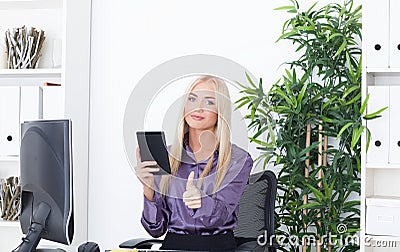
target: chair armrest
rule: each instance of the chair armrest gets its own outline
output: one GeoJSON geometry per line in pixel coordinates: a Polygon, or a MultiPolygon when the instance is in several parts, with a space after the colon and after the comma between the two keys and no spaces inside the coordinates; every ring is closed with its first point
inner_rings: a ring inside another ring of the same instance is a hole
{"type": "Polygon", "coordinates": [[[235,252],[276,252],[279,245],[276,241],[275,238],[272,240],[272,244],[270,244],[260,245],[255,238],[251,238],[235,237],[237,245],[235,252]]]}
{"type": "Polygon", "coordinates": [[[159,239],[140,238],[136,238],[134,239],[128,240],[124,242],[119,245],[120,248],[135,249],[133,248],[146,249],[151,249],[152,245],[159,244],[160,244],[164,241],[159,239]]]}
{"type": "Polygon", "coordinates": [[[256,241],[248,241],[240,244],[235,250],[235,252],[249,252],[258,251],[256,250],[259,246],[256,241]]]}

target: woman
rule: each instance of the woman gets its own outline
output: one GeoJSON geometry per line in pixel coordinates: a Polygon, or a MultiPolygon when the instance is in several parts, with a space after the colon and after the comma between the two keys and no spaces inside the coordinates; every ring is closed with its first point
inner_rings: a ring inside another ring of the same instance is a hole
{"type": "Polygon", "coordinates": [[[141,162],[138,149],[137,154],[138,163],[135,168],[136,174],[143,185],[144,193],[144,207],[141,222],[145,229],[154,237],[159,237],[167,232],[161,249],[168,249],[220,251],[232,251],[236,248],[233,231],[237,224],[238,204],[252,169],[253,161],[250,155],[244,150],[230,142],[230,128],[231,106],[228,90],[225,83],[221,79],[210,76],[202,76],[196,80],[189,86],[182,111],[182,119],[178,126],[176,138],[170,149],[170,160],[172,175],[166,176],[154,176],[151,172],[156,172],[159,168],[152,168],[156,163],[151,161],[141,162]]]}

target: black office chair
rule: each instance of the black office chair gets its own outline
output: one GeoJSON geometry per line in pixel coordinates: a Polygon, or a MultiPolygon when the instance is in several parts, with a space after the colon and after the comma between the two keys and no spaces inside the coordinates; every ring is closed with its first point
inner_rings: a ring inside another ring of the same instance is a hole
{"type": "MultiPolygon", "coordinates": [[[[272,171],[267,170],[251,175],[242,197],[239,203],[239,208],[238,223],[237,227],[234,231],[234,235],[237,243],[237,252],[254,252],[263,251],[274,252],[276,251],[276,247],[274,223],[274,216],[275,202],[277,187],[277,183],[275,174],[272,171]]],[[[161,244],[163,240],[159,239],[138,238],[126,241],[118,246],[121,248],[134,249],[150,249],[155,244],[161,244]]]]}

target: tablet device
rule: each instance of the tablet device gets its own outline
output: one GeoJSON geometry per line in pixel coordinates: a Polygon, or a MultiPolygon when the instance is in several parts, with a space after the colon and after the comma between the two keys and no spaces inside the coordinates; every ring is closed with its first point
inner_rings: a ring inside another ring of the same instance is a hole
{"type": "Polygon", "coordinates": [[[158,165],[154,167],[160,168],[159,172],[152,173],[155,175],[160,175],[171,174],[168,152],[166,146],[165,136],[163,131],[137,131],[136,134],[139,147],[140,151],[141,161],[156,161],[158,165]]]}

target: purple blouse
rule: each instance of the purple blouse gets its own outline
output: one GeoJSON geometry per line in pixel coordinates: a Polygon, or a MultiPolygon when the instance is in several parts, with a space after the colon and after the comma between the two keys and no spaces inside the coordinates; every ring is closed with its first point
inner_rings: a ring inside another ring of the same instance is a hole
{"type": "Polygon", "coordinates": [[[169,186],[169,190],[166,196],[162,197],[158,190],[158,186],[161,176],[155,176],[155,192],[153,200],[151,202],[144,196],[144,206],[141,221],[142,225],[151,236],[156,237],[162,236],[166,231],[179,234],[208,235],[224,233],[235,228],[237,224],[238,206],[239,200],[243,193],[252,169],[253,161],[248,152],[233,144],[231,146],[231,158],[228,170],[222,183],[216,192],[212,194],[214,187],[216,175],[216,168],[218,157],[218,149],[214,153],[213,165],[209,174],[205,178],[201,189],[202,195],[201,207],[197,209],[191,209],[186,206],[181,197],[185,191],[187,179],[191,171],[194,171],[195,179],[199,177],[206,165],[208,160],[197,162],[191,149],[185,140],[184,149],[181,160],[181,165],[176,175],[172,177],[169,186]]]}

